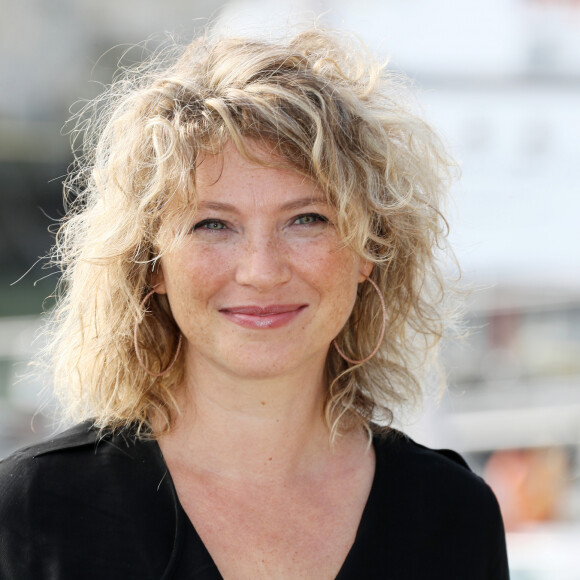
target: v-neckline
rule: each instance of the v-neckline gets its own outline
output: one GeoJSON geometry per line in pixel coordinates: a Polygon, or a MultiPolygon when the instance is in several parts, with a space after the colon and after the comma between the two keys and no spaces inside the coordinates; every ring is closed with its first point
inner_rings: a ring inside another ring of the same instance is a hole
{"type": "MultiPolygon", "coordinates": [[[[180,569],[180,560],[185,557],[183,552],[190,549],[196,552],[201,561],[195,563],[197,574],[202,573],[206,574],[207,580],[224,580],[215,562],[179,500],[173,480],[165,462],[160,446],[156,442],[159,458],[164,466],[165,474],[172,492],[176,518],[176,534],[173,552],[163,580],[168,580],[179,577],[173,575],[180,569]],[[194,543],[193,547],[187,539],[192,539],[194,543]]],[[[375,499],[378,493],[379,484],[379,475],[382,461],[377,449],[377,438],[373,437],[372,443],[375,454],[375,464],[373,477],[369,493],[359,521],[353,543],[348,551],[335,580],[349,580],[348,569],[356,569],[355,563],[359,546],[365,545],[365,539],[373,527],[372,523],[374,516],[373,506],[377,503],[375,499]]]]}

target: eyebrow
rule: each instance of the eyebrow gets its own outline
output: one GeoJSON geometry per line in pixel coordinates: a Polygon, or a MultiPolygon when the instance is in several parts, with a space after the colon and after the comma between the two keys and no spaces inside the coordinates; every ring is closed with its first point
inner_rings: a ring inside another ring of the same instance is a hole
{"type": "MultiPolygon", "coordinates": [[[[279,209],[284,210],[294,210],[313,205],[327,205],[326,199],[322,198],[315,198],[309,197],[290,201],[280,206],[279,209]]],[[[225,211],[233,213],[237,213],[238,211],[235,205],[223,202],[213,201],[202,201],[197,205],[198,209],[206,209],[218,211],[225,211]]]]}

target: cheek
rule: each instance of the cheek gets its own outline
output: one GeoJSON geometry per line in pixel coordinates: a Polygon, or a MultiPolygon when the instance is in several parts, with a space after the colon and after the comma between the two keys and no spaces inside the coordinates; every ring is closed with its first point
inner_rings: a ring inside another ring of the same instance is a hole
{"type": "Polygon", "coordinates": [[[210,248],[199,247],[201,248],[190,248],[186,251],[181,251],[162,259],[162,267],[165,289],[169,296],[170,301],[174,299],[186,300],[190,302],[197,299],[203,299],[210,295],[223,284],[233,266],[231,253],[216,251],[210,248]]]}
{"type": "Polygon", "coordinates": [[[321,251],[310,255],[308,260],[302,259],[304,263],[308,262],[308,276],[323,298],[326,299],[327,305],[338,316],[342,318],[346,309],[349,315],[356,299],[359,275],[359,259],[352,251],[334,249],[327,251],[321,251]]]}

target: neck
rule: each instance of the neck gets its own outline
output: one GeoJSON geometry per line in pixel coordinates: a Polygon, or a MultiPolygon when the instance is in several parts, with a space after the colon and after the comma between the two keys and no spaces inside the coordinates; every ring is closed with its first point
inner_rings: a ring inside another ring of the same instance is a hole
{"type": "Polygon", "coordinates": [[[196,364],[197,373],[189,374],[178,390],[177,396],[181,411],[173,430],[160,438],[161,448],[183,467],[233,478],[263,478],[270,481],[287,479],[313,469],[330,450],[329,431],[324,419],[325,386],[322,367],[302,369],[286,376],[246,379],[231,376],[196,364]]]}

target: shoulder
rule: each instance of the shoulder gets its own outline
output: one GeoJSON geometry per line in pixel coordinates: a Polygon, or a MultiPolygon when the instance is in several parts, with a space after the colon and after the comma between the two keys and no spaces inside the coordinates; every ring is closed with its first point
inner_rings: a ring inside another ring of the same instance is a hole
{"type": "MultiPolygon", "coordinates": [[[[89,423],[83,423],[43,443],[22,449],[0,462],[0,520],[4,523],[0,532],[0,577],[7,572],[2,566],[16,566],[7,577],[44,578],[46,561],[55,561],[74,578],[82,559],[99,563],[95,570],[95,577],[111,577],[111,562],[126,561],[128,537],[139,541],[130,545],[140,552],[132,561],[148,562],[150,572],[158,563],[150,562],[148,551],[157,542],[157,553],[168,554],[171,550],[171,535],[162,536],[175,527],[172,488],[168,483],[163,462],[155,442],[139,440],[131,431],[102,434],[89,423]],[[151,521],[156,521],[157,534],[152,532],[151,521]]],[[[123,573],[125,578],[133,578],[132,572],[126,569],[123,573]]]]}
{"type": "Polygon", "coordinates": [[[90,423],[83,423],[47,441],[20,449],[8,457],[0,461],[0,510],[10,508],[17,508],[22,498],[31,492],[31,486],[44,480],[45,467],[49,468],[55,462],[44,458],[53,454],[58,458],[58,454],[73,449],[89,448],[95,444],[97,436],[95,430],[91,428],[90,423]]]}
{"type": "Polygon", "coordinates": [[[472,472],[467,463],[461,455],[449,449],[432,449],[418,443],[399,431],[393,429],[385,435],[375,437],[374,442],[377,458],[377,477],[395,494],[412,501],[418,510],[427,509],[433,520],[455,516],[460,520],[469,520],[480,524],[490,521],[490,516],[500,519],[498,503],[491,489],[482,478],[472,472]]]}
{"type": "Polygon", "coordinates": [[[165,467],[156,441],[139,439],[132,430],[126,429],[115,433],[98,431],[89,421],[78,425],[44,442],[21,449],[0,462],[0,510],[14,507],[39,497],[46,499],[53,495],[57,498],[65,488],[69,500],[75,497],[100,496],[105,489],[111,501],[111,494],[117,495],[146,493],[154,486],[156,490],[165,474],[165,467]]]}
{"type": "Polygon", "coordinates": [[[475,580],[505,580],[509,579],[504,532],[498,505],[491,490],[482,479],[473,473],[460,455],[448,450],[433,450],[417,443],[399,431],[391,430],[383,435],[374,435],[373,444],[376,454],[376,471],[370,495],[362,517],[354,548],[346,562],[345,573],[339,578],[383,578],[386,568],[392,580],[445,580],[457,578],[475,580]]]}
{"type": "Polygon", "coordinates": [[[423,489],[424,493],[429,493],[446,495],[460,493],[472,494],[476,497],[486,497],[493,496],[490,489],[484,481],[472,471],[463,457],[458,453],[449,449],[432,449],[418,443],[400,431],[392,429],[387,434],[374,436],[374,445],[377,456],[377,468],[388,473],[388,478],[393,478],[418,491],[423,489]]]}
{"type": "Polygon", "coordinates": [[[90,486],[91,482],[96,486],[101,479],[110,477],[112,471],[116,471],[126,466],[127,473],[134,469],[134,463],[149,464],[149,468],[155,468],[154,443],[141,441],[128,430],[111,433],[102,433],[89,422],[83,422],[41,443],[22,448],[0,462],[0,488],[3,499],[10,490],[21,495],[24,488],[30,493],[41,488],[47,489],[65,482],[71,491],[77,485],[90,486]]]}
{"type": "Polygon", "coordinates": [[[56,451],[83,446],[96,443],[97,435],[97,431],[93,427],[91,422],[83,422],[44,441],[19,449],[9,456],[0,460],[0,467],[2,474],[6,470],[8,466],[17,466],[35,458],[56,451]]]}
{"type": "Polygon", "coordinates": [[[428,570],[454,570],[446,577],[505,578],[507,569],[504,529],[498,503],[491,489],[482,478],[472,472],[465,460],[455,451],[431,449],[417,443],[399,431],[392,430],[385,435],[374,437],[377,462],[373,508],[376,514],[373,530],[388,544],[399,547],[400,554],[408,554],[411,545],[424,557],[416,566],[428,577],[428,570]]]}

